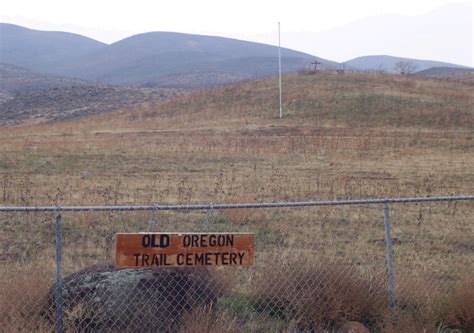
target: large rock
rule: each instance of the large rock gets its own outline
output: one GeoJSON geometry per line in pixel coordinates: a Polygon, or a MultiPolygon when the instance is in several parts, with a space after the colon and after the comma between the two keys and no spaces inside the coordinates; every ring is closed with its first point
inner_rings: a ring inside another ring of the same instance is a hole
{"type": "MultiPolygon", "coordinates": [[[[110,267],[103,268],[92,268],[76,273],[65,278],[62,293],[64,301],[64,319],[66,328],[75,331],[115,331],[119,330],[147,332],[168,331],[174,331],[179,326],[182,315],[196,307],[204,305],[210,306],[216,302],[220,289],[219,285],[211,272],[203,268],[187,269],[164,268],[152,270],[146,269],[134,270],[130,269],[116,270],[110,267]]],[[[47,310],[45,314],[50,320],[54,320],[54,312],[56,307],[54,301],[54,288],[49,293],[47,310]]]]}

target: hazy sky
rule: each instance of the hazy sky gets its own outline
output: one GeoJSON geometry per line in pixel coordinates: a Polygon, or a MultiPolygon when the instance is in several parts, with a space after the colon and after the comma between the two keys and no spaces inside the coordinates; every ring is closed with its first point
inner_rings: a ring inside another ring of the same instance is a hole
{"type": "Polygon", "coordinates": [[[277,43],[277,22],[282,21],[282,45],[336,61],[343,61],[357,56],[369,54],[385,54],[445,61],[474,66],[473,47],[474,14],[473,3],[445,0],[357,0],[305,1],[301,0],[283,1],[261,1],[255,0],[223,1],[206,0],[192,1],[174,0],[170,1],[142,0],[124,1],[86,0],[76,1],[54,0],[29,1],[23,0],[2,0],[0,21],[17,24],[36,29],[70,31],[110,43],[137,33],[152,31],[173,31],[224,36],[273,44],[277,43]]]}

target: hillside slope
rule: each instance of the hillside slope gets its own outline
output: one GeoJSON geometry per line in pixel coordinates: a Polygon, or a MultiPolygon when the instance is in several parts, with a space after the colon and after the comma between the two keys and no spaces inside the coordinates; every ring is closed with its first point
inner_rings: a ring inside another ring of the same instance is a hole
{"type": "Polygon", "coordinates": [[[121,110],[143,104],[155,104],[186,93],[184,89],[154,88],[138,88],[107,85],[66,77],[39,73],[20,67],[0,63],[0,126],[51,121],[60,121],[93,115],[100,113],[121,110]]]}
{"type": "Polygon", "coordinates": [[[45,90],[20,93],[0,104],[0,126],[26,124],[56,121],[61,121],[121,110],[140,105],[153,105],[183,94],[183,90],[161,88],[157,89],[133,88],[82,84],[73,86],[60,86],[45,90]]]}
{"type": "MultiPolygon", "coordinates": [[[[339,75],[328,73],[313,75],[291,74],[284,77],[283,84],[283,107],[284,121],[294,126],[306,125],[315,126],[339,126],[361,128],[377,128],[389,126],[400,128],[474,128],[474,92],[472,85],[458,82],[440,81],[422,78],[354,73],[339,75]]],[[[175,127],[192,127],[211,124],[220,124],[224,127],[235,122],[242,123],[273,123],[278,113],[278,85],[276,79],[265,79],[187,96],[168,102],[153,109],[137,110],[115,116],[116,126],[129,126],[128,121],[140,116],[145,122],[136,126],[155,127],[167,123],[175,127]]],[[[104,120],[109,127],[109,120],[106,116],[104,120]]]]}
{"type": "Polygon", "coordinates": [[[70,78],[38,73],[21,67],[0,63],[0,97],[0,103],[15,96],[15,95],[25,93],[32,93],[60,87],[86,85],[91,83],[78,79],[70,78]]]}
{"type": "Polygon", "coordinates": [[[472,144],[474,124],[474,91],[471,85],[458,82],[403,76],[348,73],[341,75],[320,73],[313,75],[288,75],[283,77],[283,119],[278,118],[278,84],[274,77],[182,96],[160,104],[137,105],[121,111],[44,124],[0,128],[1,149],[4,155],[0,167],[11,172],[13,179],[6,188],[6,203],[22,203],[25,175],[32,175],[30,182],[35,184],[29,204],[46,204],[57,188],[68,189],[73,194],[59,199],[63,204],[120,203],[127,204],[140,202],[180,203],[232,201],[278,201],[315,198],[326,199],[348,197],[354,198],[429,195],[452,193],[472,193],[474,182],[472,144]]]}

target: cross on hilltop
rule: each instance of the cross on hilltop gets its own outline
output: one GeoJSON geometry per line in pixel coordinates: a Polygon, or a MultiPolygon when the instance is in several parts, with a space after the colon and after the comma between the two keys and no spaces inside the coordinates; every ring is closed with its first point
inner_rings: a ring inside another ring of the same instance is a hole
{"type": "Polygon", "coordinates": [[[321,64],[321,63],[316,60],[314,62],[310,62],[311,65],[314,65],[314,72],[318,71],[317,70],[317,66],[321,64]]]}

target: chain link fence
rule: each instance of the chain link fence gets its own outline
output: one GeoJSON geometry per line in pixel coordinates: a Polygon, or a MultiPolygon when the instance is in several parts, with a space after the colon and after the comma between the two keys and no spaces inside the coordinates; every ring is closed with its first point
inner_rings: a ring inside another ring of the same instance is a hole
{"type": "Polygon", "coordinates": [[[0,325],[3,331],[112,332],[333,332],[346,322],[356,321],[373,330],[392,332],[409,331],[428,331],[443,326],[469,330],[466,300],[462,298],[472,287],[474,272],[474,249],[473,196],[453,197],[238,204],[65,207],[0,207],[1,216],[0,325]],[[120,232],[253,232],[255,241],[255,257],[252,267],[219,266],[207,268],[199,267],[115,270],[113,265],[115,253],[115,235],[120,232]]]}

